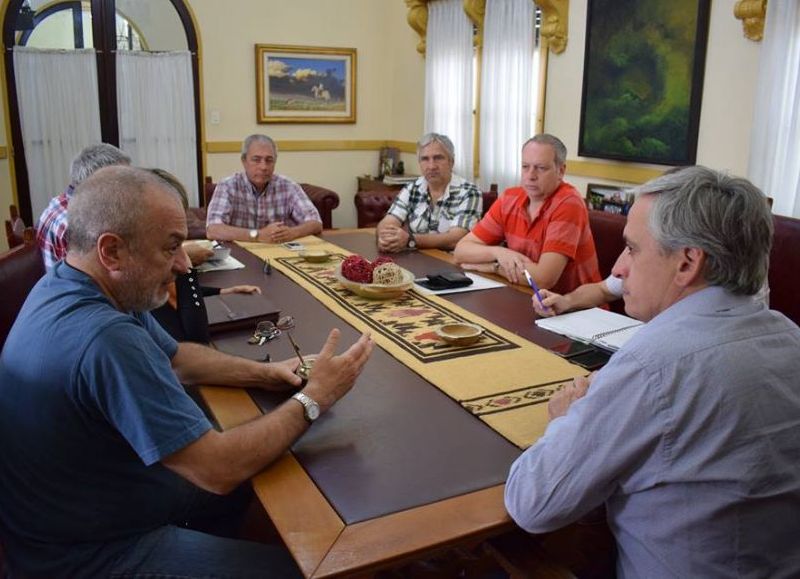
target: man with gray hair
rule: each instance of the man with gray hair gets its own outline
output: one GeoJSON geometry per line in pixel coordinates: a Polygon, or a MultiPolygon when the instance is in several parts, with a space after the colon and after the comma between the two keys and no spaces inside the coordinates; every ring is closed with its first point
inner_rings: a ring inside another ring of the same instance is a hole
{"type": "Polygon", "coordinates": [[[185,213],[176,190],[153,172],[129,167],[106,167],[79,185],[70,208],[70,247],[67,255],[33,288],[11,330],[0,357],[0,437],[4,445],[0,463],[0,534],[14,577],[180,576],[185,577],[293,577],[301,575],[283,548],[231,539],[200,531],[199,520],[235,523],[237,510],[246,505],[247,481],[283,454],[312,423],[350,390],[371,354],[372,342],[366,334],[342,354],[335,355],[340,331],[332,330],[304,387],[296,373],[297,360],[267,364],[227,355],[199,344],[178,343],[163,331],[148,311],[167,302],[169,284],[189,266],[182,244],[187,234],[185,213]],[[216,431],[181,383],[252,387],[287,392],[287,400],[265,415],[224,432],[216,431]]]}
{"type": "Polygon", "coordinates": [[[409,249],[425,248],[452,249],[460,239],[470,231],[482,214],[482,194],[474,184],[453,173],[454,159],[454,145],[447,136],[435,133],[428,133],[421,138],[417,145],[417,154],[422,176],[402,190],[395,198],[385,217],[378,223],[376,232],[379,249],[384,252],[397,252],[409,249]]]}
{"type": "Polygon", "coordinates": [[[129,165],[131,161],[130,157],[115,146],[105,143],[100,143],[85,147],[71,163],[70,174],[70,184],[63,193],[52,199],[48,206],[41,215],[37,224],[36,240],[41,250],[45,265],[48,270],[65,257],[67,253],[68,205],[76,187],[100,168],[107,166],[120,165],[129,165]]]}
{"type": "Polygon", "coordinates": [[[322,220],[316,208],[300,186],[292,180],[275,173],[278,151],[275,142],[267,135],[253,134],[244,139],[241,154],[241,160],[244,171],[236,173],[218,183],[208,208],[206,230],[208,239],[256,241],[268,243],[282,243],[304,236],[317,234],[322,231],[322,220]]]}
{"type": "Polygon", "coordinates": [[[622,279],[626,313],[647,323],[592,379],[580,379],[554,396],[548,405],[551,421],[543,437],[513,464],[505,491],[506,508],[517,523],[529,532],[540,533],[563,527],[602,505],[618,548],[617,577],[800,577],[800,391],[796,385],[800,370],[800,328],[781,314],[752,299],[767,275],[773,222],[763,194],[750,182],[701,167],[689,167],[639,186],[624,232],[627,247],[613,271],[622,279]]]}

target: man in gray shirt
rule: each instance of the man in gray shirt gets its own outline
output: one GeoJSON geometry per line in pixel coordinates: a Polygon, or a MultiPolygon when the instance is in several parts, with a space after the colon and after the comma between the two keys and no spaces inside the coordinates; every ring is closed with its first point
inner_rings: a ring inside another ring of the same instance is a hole
{"type": "Polygon", "coordinates": [[[640,186],[624,232],[627,246],[613,272],[622,279],[626,313],[648,323],[591,379],[580,379],[550,400],[551,421],[543,437],[514,463],[505,490],[506,507],[517,523],[529,532],[540,533],[563,527],[603,504],[618,547],[617,577],[799,577],[800,567],[800,329],[782,315],[751,299],[766,279],[773,223],[762,193],[749,182],[700,167],[690,167],[640,186]]]}

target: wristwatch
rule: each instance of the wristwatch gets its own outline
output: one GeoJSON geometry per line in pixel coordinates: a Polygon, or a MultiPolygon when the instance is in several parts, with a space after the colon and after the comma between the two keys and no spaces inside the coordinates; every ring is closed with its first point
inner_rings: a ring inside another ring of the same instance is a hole
{"type": "Polygon", "coordinates": [[[258,236],[258,229],[250,229],[249,231],[249,235],[250,239],[254,241],[257,240],[258,236]]]}
{"type": "Polygon", "coordinates": [[[312,399],[312,398],[301,392],[298,392],[291,397],[302,404],[304,409],[304,417],[307,422],[312,423],[320,416],[320,408],[317,402],[312,399]]]}
{"type": "Polygon", "coordinates": [[[417,243],[414,235],[412,231],[408,230],[409,239],[408,237],[407,247],[412,250],[415,250],[417,247],[417,243]]]}

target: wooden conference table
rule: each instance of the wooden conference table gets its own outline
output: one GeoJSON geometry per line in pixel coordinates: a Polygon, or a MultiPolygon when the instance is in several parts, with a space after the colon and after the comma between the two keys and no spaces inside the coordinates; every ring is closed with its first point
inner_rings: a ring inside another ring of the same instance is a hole
{"type": "MultiPolygon", "coordinates": [[[[509,466],[522,451],[378,347],[354,388],[309,430],[286,455],[252,480],[258,498],[306,577],[330,577],[365,573],[425,556],[439,549],[474,542],[515,528],[503,506],[503,489],[509,466]]],[[[257,284],[281,309],[281,313],[294,315],[297,324],[292,334],[305,352],[318,352],[331,327],[342,329],[342,348],[356,340],[358,333],[282,273],[264,274],[261,259],[236,246],[232,254],[246,265],[246,270],[203,273],[203,284],[221,286],[243,283],[257,284]]],[[[552,348],[566,339],[535,327],[529,293],[524,288],[505,288],[444,296],[451,302],[539,345],[552,348]]],[[[223,430],[250,420],[285,400],[288,395],[203,386],[201,394],[223,430]]],[[[248,345],[245,340],[253,333],[242,329],[213,338],[218,348],[256,359],[268,348],[273,360],[293,357],[293,351],[283,337],[262,347],[248,345]]],[[[457,270],[448,254],[436,250],[398,255],[395,261],[420,277],[436,271],[457,270]]],[[[325,240],[371,259],[376,255],[373,230],[339,230],[324,233],[325,240]]]]}

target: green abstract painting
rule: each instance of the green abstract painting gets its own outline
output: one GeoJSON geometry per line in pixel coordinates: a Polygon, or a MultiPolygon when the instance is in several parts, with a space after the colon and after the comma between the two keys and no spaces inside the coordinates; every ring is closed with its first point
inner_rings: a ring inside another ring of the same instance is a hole
{"type": "Polygon", "coordinates": [[[589,0],[579,147],[579,155],[583,156],[670,165],[695,164],[710,0],[589,0]]]}

